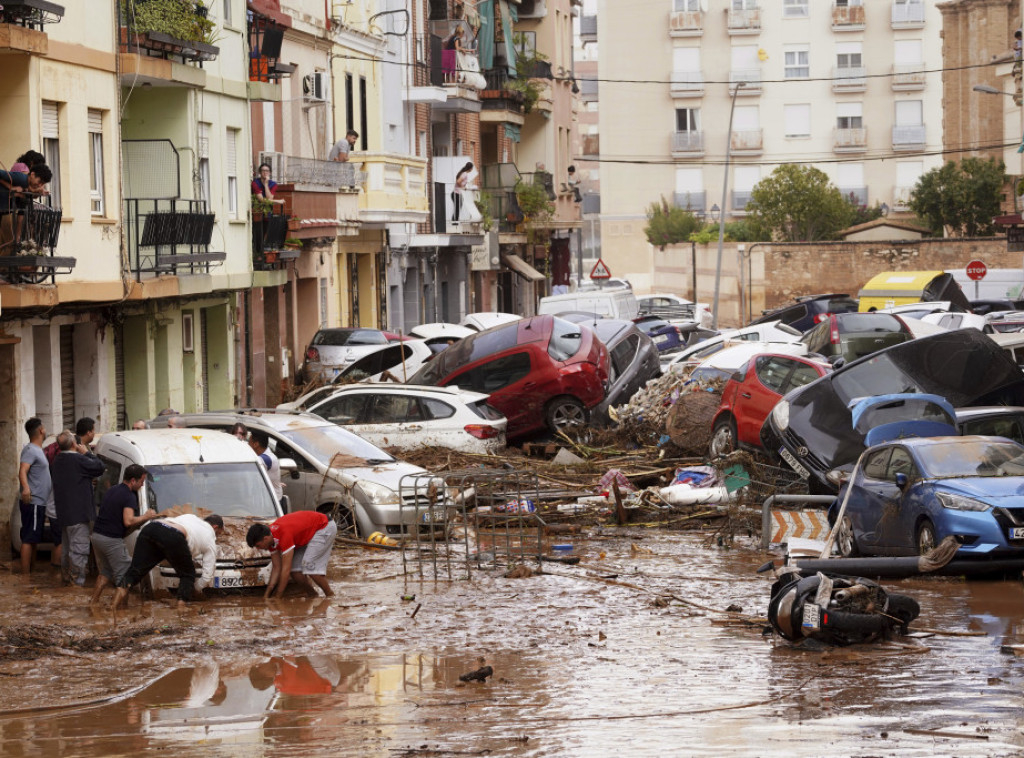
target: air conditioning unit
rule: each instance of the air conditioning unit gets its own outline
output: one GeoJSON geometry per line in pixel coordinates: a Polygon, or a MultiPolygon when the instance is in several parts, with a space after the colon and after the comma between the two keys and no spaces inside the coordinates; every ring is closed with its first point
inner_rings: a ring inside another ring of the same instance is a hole
{"type": "Polygon", "coordinates": [[[281,182],[287,174],[286,157],[284,153],[278,152],[260,152],[258,158],[260,164],[267,163],[271,168],[271,177],[276,181],[281,182]]]}
{"type": "Polygon", "coordinates": [[[326,102],[328,99],[328,81],[326,72],[315,72],[307,75],[303,78],[303,90],[304,100],[308,102],[326,102]]]}

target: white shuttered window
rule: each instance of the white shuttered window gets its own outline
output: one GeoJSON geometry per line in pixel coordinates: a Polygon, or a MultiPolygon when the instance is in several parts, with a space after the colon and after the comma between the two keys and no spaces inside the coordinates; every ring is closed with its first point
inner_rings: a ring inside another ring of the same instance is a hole
{"type": "Polygon", "coordinates": [[[238,218],[238,184],[237,161],[237,142],[238,130],[229,127],[226,132],[226,167],[228,195],[227,199],[228,217],[234,219],[238,218]]]}
{"type": "Polygon", "coordinates": [[[88,109],[88,131],[90,155],[90,184],[91,216],[103,216],[105,211],[104,192],[104,171],[103,148],[102,112],[98,110],[88,109]]]}
{"type": "Polygon", "coordinates": [[[61,199],[59,134],[58,107],[57,102],[43,101],[42,106],[42,124],[43,152],[46,158],[46,163],[50,167],[53,176],[50,185],[50,201],[53,208],[62,208],[61,199]]]}

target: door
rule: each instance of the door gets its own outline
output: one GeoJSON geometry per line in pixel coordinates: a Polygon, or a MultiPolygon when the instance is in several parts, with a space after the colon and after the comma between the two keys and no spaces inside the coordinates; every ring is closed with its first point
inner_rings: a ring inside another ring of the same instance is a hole
{"type": "Polygon", "coordinates": [[[885,447],[870,454],[864,462],[863,466],[852,481],[853,490],[850,495],[847,513],[853,524],[858,543],[864,548],[869,548],[869,552],[885,555],[889,554],[884,545],[882,536],[886,526],[883,521],[891,511],[900,493],[893,482],[887,481],[888,462],[892,452],[892,447],[885,447]]]}
{"type": "Polygon", "coordinates": [[[315,510],[320,503],[324,501],[328,489],[334,489],[330,480],[326,480],[310,460],[297,451],[288,442],[269,434],[269,448],[279,460],[290,459],[296,463],[296,472],[281,471],[281,480],[283,487],[283,494],[288,498],[289,512],[301,510],[315,510]]]}
{"type": "Polygon", "coordinates": [[[394,446],[404,448],[435,444],[424,436],[426,416],[418,398],[412,395],[389,393],[383,393],[369,396],[364,422],[350,427],[353,432],[374,444],[383,447],[394,446]]]}
{"type": "Polygon", "coordinates": [[[888,486],[885,491],[889,499],[882,517],[879,530],[880,544],[885,547],[888,554],[901,555],[916,555],[916,520],[918,511],[896,485],[896,474],[905,474],[911,482],[917,477],[916,467],[909,450],[897,445],[893,450],[887,466],[886,481],[888,486]]]}
{"type": "Polygon", "coordinates": [[[516,352],[496,357],[454,375],[444,382],[444,386],[455,386],[491,395],[488,403],[503,413],[508,420],[508,427],[510,435],[543,426],[544,405],[547,399],[537,382],[531,375],[531,356],[529,350],[521,350],[516,352]]]}
{"type": "Polygon", "coordinates": [[[744,382],[739,386],[734,400],[733,411],[736,420],[738,441],[748,445],[760,446],[760,429],[772,409],[782,395],[795,363],[791,359],[774,356],[757,356],[754,360],[753,371],[748,371],[744,382]]]}

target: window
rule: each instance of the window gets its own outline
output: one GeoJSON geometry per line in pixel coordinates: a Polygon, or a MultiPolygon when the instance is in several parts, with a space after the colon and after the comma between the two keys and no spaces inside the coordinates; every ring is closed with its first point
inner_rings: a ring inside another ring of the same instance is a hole
{"type": "Polygon", "coordinates": [[[369,395],[365,394],[352,394],[330,399],[321,405],[311,409],[313,413],[333,423],[344,425],[360,423],[364,417],[364,411],[369,395]]]}
{"type": "Polygon", "coordinates": [[[635,334],[630,334],[612,349],[610,355],[612,370],[612,376],[610,380],[613,381],[627,370],[632,363],[639,347],[640,342],[639,337],[635,334]]]}
{"type": "Polygon", "coordinates": [[[732,0],[732,9],[737,11],[750,10],[756,10],[758,7],[758,2],[761,0],[732,0]]]}
{"type": "Polygon", "coordinates": [[[912,459],[909,453],[905,448],[899,447],[892,448],[892,455],[889,462],[886,478],[890,481],[895,481],[897,474],[903,473],[912,479],[915,475],[915,467],[912,459]]]}
{"type": "Polygon", "coordinates": [[[199,197],[209,211],[211,198],[210,183],[209,145],[210,139],[210,123],[199,122],[198,127],[198,148],[197,152],[198,162],[198,191],[199,197]]]}
{"type": "Polygon", "coordinates": [[[229,127],[226,132],[226,155],[227,193],[227,204],[228,218],[238,219],[238,190],[237,157],[238,130],[229,127]]]}
{"type": "Polygon", "coordinates": [[[923,161],[906,161],[896,163],[896,181],[897,187],[904,188],[912,188],[916,185],[923,173],[923,161]]]}
{"type": "Polygon", "coordinates": [[[674,0],[674,10],[677,12],[694,12],[700,10],[700,0],[674,0]]]}
{"type": "Polygon", "coordinates": [[[276,124],[274,108],[275,103],[269,102],[262,103],[263,138],[263,151],[268,152],[274,152],[276,149],[276,124]]]}
{"type": "Polygon", "coordinates": [[[701,71],[700,54],[700,49],[696,47],[678,47],[673,49],[673,72],[678,73],[692,73],[701,71]]]}
{"type": "Polygon", "coordinates": [[[530,356],[528,352],[519,352],[513,354],[496,358],[482,365],[454,377],[444,382],[444,386],[456,385],[463,388],[481,392],[491,393],[509,386],[529,375],[531,367],[530,356]]]}
{"type": "Polygon", "coordinates": [[[98,110],[88,109],[88,125],[89,141],[91,216],[103,216],[105,211],[104,194],[103,138],[102,129],[102,112],[98,110]]]}
{"type": "Polygon", "coordinates": [[[809,51],[807,47],[789,49],[785,51],[785,79],[809,78],[809,51]]]}
{"type": "Polygon", "coordinates": [[[863,4],[863,0],[835,0],[836,6],[842,7],[855,6],[859,6],[863,4]]]}
{"type": "Polygon", "coordinates": [[[895,122],[897,126],[920,126],[922,123],[922,101],[918,100],[911,101],[897,101],[895,104],[895,122]]]}
{"type": "Polygon", "coordinates": [[[919,38],[912,40],[897,40],[894,44],[894,62],[897,66],[920,65],[923,59],[922,54],[922,42],[919,38]]]}
{"type": "Polygon", "coordinates": [[[50,203],[53,208],[61,208],[60,156],[58,108],[58,103],[43,101],[42,106],[42,124],[43,152],[53,175],[50,185],[50,203]]]}
{"type": "Polygon", "coordinates": [[[787,393],[792,389],[803,386],[819,378],[818,372],[814,369],[806,364],[796,361],[796,365],[788,383],[784,389],[787,393]]]}
{"type": "Polygon", "coordinates": [[[223,5],[222,18],[223,26],[230,26],[233,24],[232,7],[233,0],[223,0],[223,5]]]}
{"type": "Polygon", "coordinates": [[[781,395],[788,375],[792,368],[791,360],[773,357],[758,357],[755,363],[755,372],[760,382],[767,388],[781,395]]]}
{"type": "Polygon", "coordinates": [[[700,109],[683,108],[681,109],[676,109],[676,131],[681,132],[700,132],[700,109]]]}
{"type": "Polygon", "coordinates": [[[377,424],[398,423],[409,423],[424,420],[424,416],[420,408],[417,398],[411,396],[397,395],[379,395],[374,398],[367,423],[377,424]]]}
{"type": "Polygon", "coordinates": [[[809,14],[809,0],[783,0],[783,16],[786,18],[792,18],[807,17],[809,14]]]}
{"type": "Polygon", "coordinates": [[[883,448],[883,449],[871,454],[865,462],[863,471],[865,476],[874,479],[884,479],[888,463],[892,448],[883,448]]]}
{"type": "Polygon", "coordinates": [[[514,37],[515,43],[515,48],[518,54],[525,58],[533,58],[536,53],[536,32],[517,32],[514,37]]]}
{"type": "Polygon", "coordinates": [[[560,318],[554,318],[552,332],[547,351],[552,358],[558,361],[566,361],[578,352],[582,344],[582,334],[578,325],[560,318]]]}
{"type": "Polygon", "coordinates": [[[858,129],[863,128],[862,103],[857,102],[853,103],[837,103],[837,121],[836,125],[838,129],[858,129]]]}
{"type": "Polygon", "coordinates": [[[733,132],[754,131],[760,129],[759,114],[759,108],[757,105],[749,106],[743,106],[737,105],[734,110],[733,127],[733,132]]]}
{"type": "Polygon", "coordinates": [[[733,184],[736,192],[750,193],[761,179],[761,168],[758,166],[739,165],[734,168],[733,175],[733,184]]]}
{"type": "Polygon", "coordinates": [[[446,403],[432,398],[421,398],[421,404],[426,407],[428,418],[433,419],[442,419],[452,417],[455,413],[455,409],[446,403]]]}
{"type": "Polygon", "coordinates": [[[811,106],[809,104],[784,105],[784,122],[785,136],[789,138],[805,138],[810,136],[811,106]]]}
{"type": "Polygon", "coordinates": [[[862,44],[859,42],[843,43],[837,45],[837,68],[843,69],[846,68],[861,68],[863,64],[862,61],[862,44]]]}

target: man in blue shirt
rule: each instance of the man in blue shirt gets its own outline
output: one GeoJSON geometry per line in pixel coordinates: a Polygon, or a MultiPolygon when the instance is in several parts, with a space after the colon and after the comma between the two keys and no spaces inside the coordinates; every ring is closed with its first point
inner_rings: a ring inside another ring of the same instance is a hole
{"type": "Polygon", "coordinates": [[[18,209],[17,202],[32,195],[47,195],[46,185],[52,180],[52,172],[46,164],[40,164],[31,168],[28,173],[0,171],[0,214],[6,214],[18,209]]]}
{"type": "Polygon", "coordinates": [[[27,579],[32,571],[38,544],[43,541],[47,505],[52,499],[52,484],[49,465],[41,444],[48,434],[40,418],[33,417],[26,421],[24,427],[30,441],[21,451],[19,465],[19,480],[21,488],[20,508],[22,521],[20,537],[22,541],[20,558],[22,573],[27,579]]]}
{"type": "Polygon", "coordinates": [[[151,510],[140,516],[138,493],[147,479],[147,470],[138,464],[131,464],[125,469],[122,482],[110,488],[104,496],[94,523],[91,542],[95,552],[99,574],[91,600],[93,604],[98,603],[106,587],[118,584],[131,565],[131,557],[128,553],[124,540],[129,530],[157,517],[157,511],[151,510]]]}

